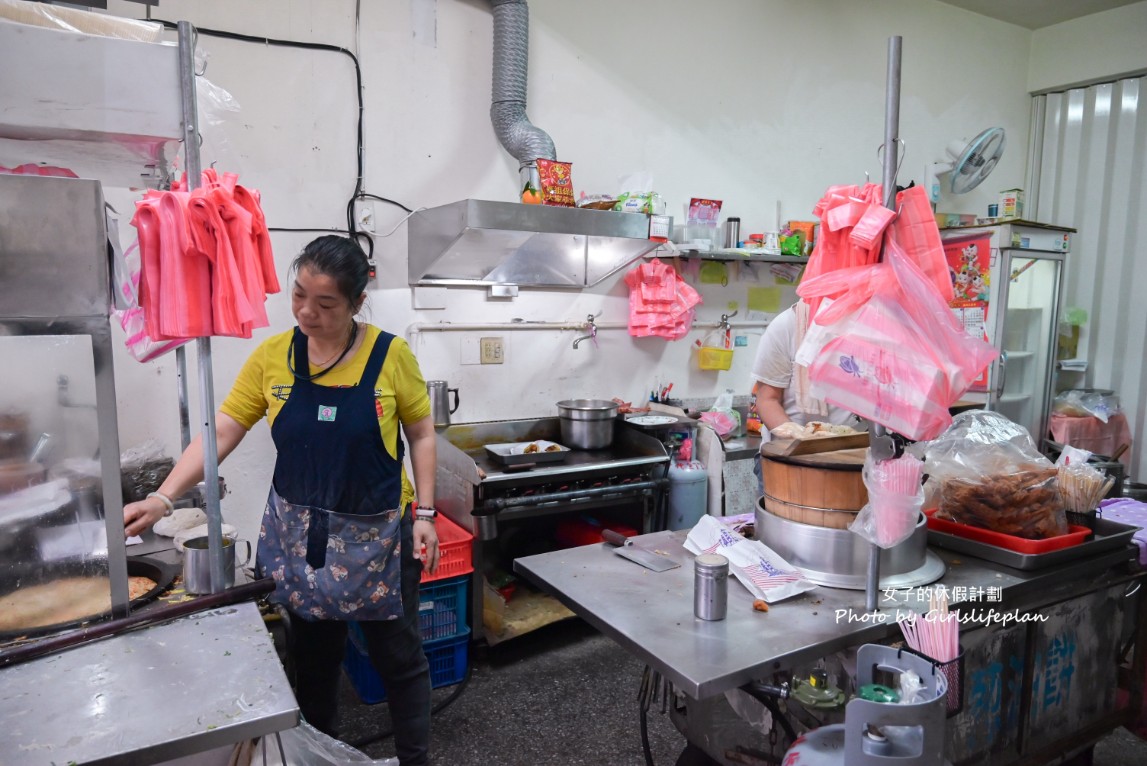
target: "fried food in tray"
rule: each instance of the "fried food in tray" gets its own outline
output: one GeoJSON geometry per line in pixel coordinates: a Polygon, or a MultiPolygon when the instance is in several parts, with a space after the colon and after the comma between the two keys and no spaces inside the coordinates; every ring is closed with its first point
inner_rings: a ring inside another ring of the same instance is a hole
{"type": "Polygon", "coordinates": [[[540,439],[529,442],[520,442],[484,445],[487,453],[494,462],[509,466],[530,463],[561,462],[571,450],[567,447],[544,439],[540,439]]]}
{"type": "Polygon", "coordinates": [[[1028,539],[1038,540],[1065,534],[1069,531],[1064,506],[1057,486],[1057,472],[1054,466],[1033,468],[996,476],[973,478],[947,478],[941,486],[939,510],[941,516],[956,522],[1028,539]]]}

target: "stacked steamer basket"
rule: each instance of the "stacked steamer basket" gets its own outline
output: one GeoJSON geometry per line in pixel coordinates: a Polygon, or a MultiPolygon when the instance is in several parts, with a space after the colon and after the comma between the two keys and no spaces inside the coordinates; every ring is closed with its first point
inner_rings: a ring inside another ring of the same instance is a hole
{"type": "MultiPolygon", "coordinates": [[[[762,454],[763,495],[756,511],[757,537],[787,561],[800,569],[812,581],[824,586],[864,590],[869,542],[847,529],[869,498],[861,475],[867,449],[854,448],[799,455],[762,454]]],[[[943,563],[927,550],[927,531],[925,518],[921,515],[913,533],[906,541],[880,554],[881,586],[886,587],[914,587],[937,580],[945,572],[943,563]]]]}

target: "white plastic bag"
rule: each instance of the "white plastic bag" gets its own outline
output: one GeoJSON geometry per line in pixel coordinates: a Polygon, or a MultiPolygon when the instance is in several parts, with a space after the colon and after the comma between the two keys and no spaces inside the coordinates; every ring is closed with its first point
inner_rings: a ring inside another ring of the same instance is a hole
{"type": "Polygon", "coordinates": [[[372,759],[358,750],[317,730],[302,720],[298,726],[263,738],[259,748],[265,760],[256,755],[253,763],[263,763],[269,766],[398,766],[399,762],[397,758],[372,759]]]}
{"type": "Polygon", "coordinates": [[[713,517],[703,515],[687,536],[684,547],[694,554],[717,553],[728,558],[730,571],[749,591],[756,598],[772,603],[804,592],[816,587],[798,570],[761,542],[748,540],[730,529],[713,517]]]}
{"type": "Polygon", "coordinates": [[[733,407],[733,394],[731,390],[727,390],[718,396],[713,406],[707,411],[702,414],[700,420],[710,425],[719,437],[723,438],[738,431],[741,423],[739,414],[733,407]]]}

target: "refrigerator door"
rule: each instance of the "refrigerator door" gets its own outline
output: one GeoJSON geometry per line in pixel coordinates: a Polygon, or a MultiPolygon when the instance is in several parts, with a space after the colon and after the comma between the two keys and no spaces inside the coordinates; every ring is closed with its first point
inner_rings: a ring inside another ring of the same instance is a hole
{"type": "Polygon", "coordinates": [[[991,408],[1028,429],[1037,446],[1045,439],[1052,392],[1058,316],[1060,311],[1064,254],[1002,248],[1000,252],[998,298],[996,302],[994,344],[1001,349],[1001,357],[995,362],[991,378],[991,408]]]}

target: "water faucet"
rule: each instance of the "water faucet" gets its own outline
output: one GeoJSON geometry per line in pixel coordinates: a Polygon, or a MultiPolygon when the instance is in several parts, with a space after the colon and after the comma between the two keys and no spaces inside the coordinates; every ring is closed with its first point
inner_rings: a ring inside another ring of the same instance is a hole
{"type": "Polygon", "coordinates": [[[589,314],[583,327],[589,334],[578,337],[573,342],[573,348],[577,349],[581,341],[589,339],[596,345],[596,340],[597,328],[594,321],[597,315],[589,314]]]}

